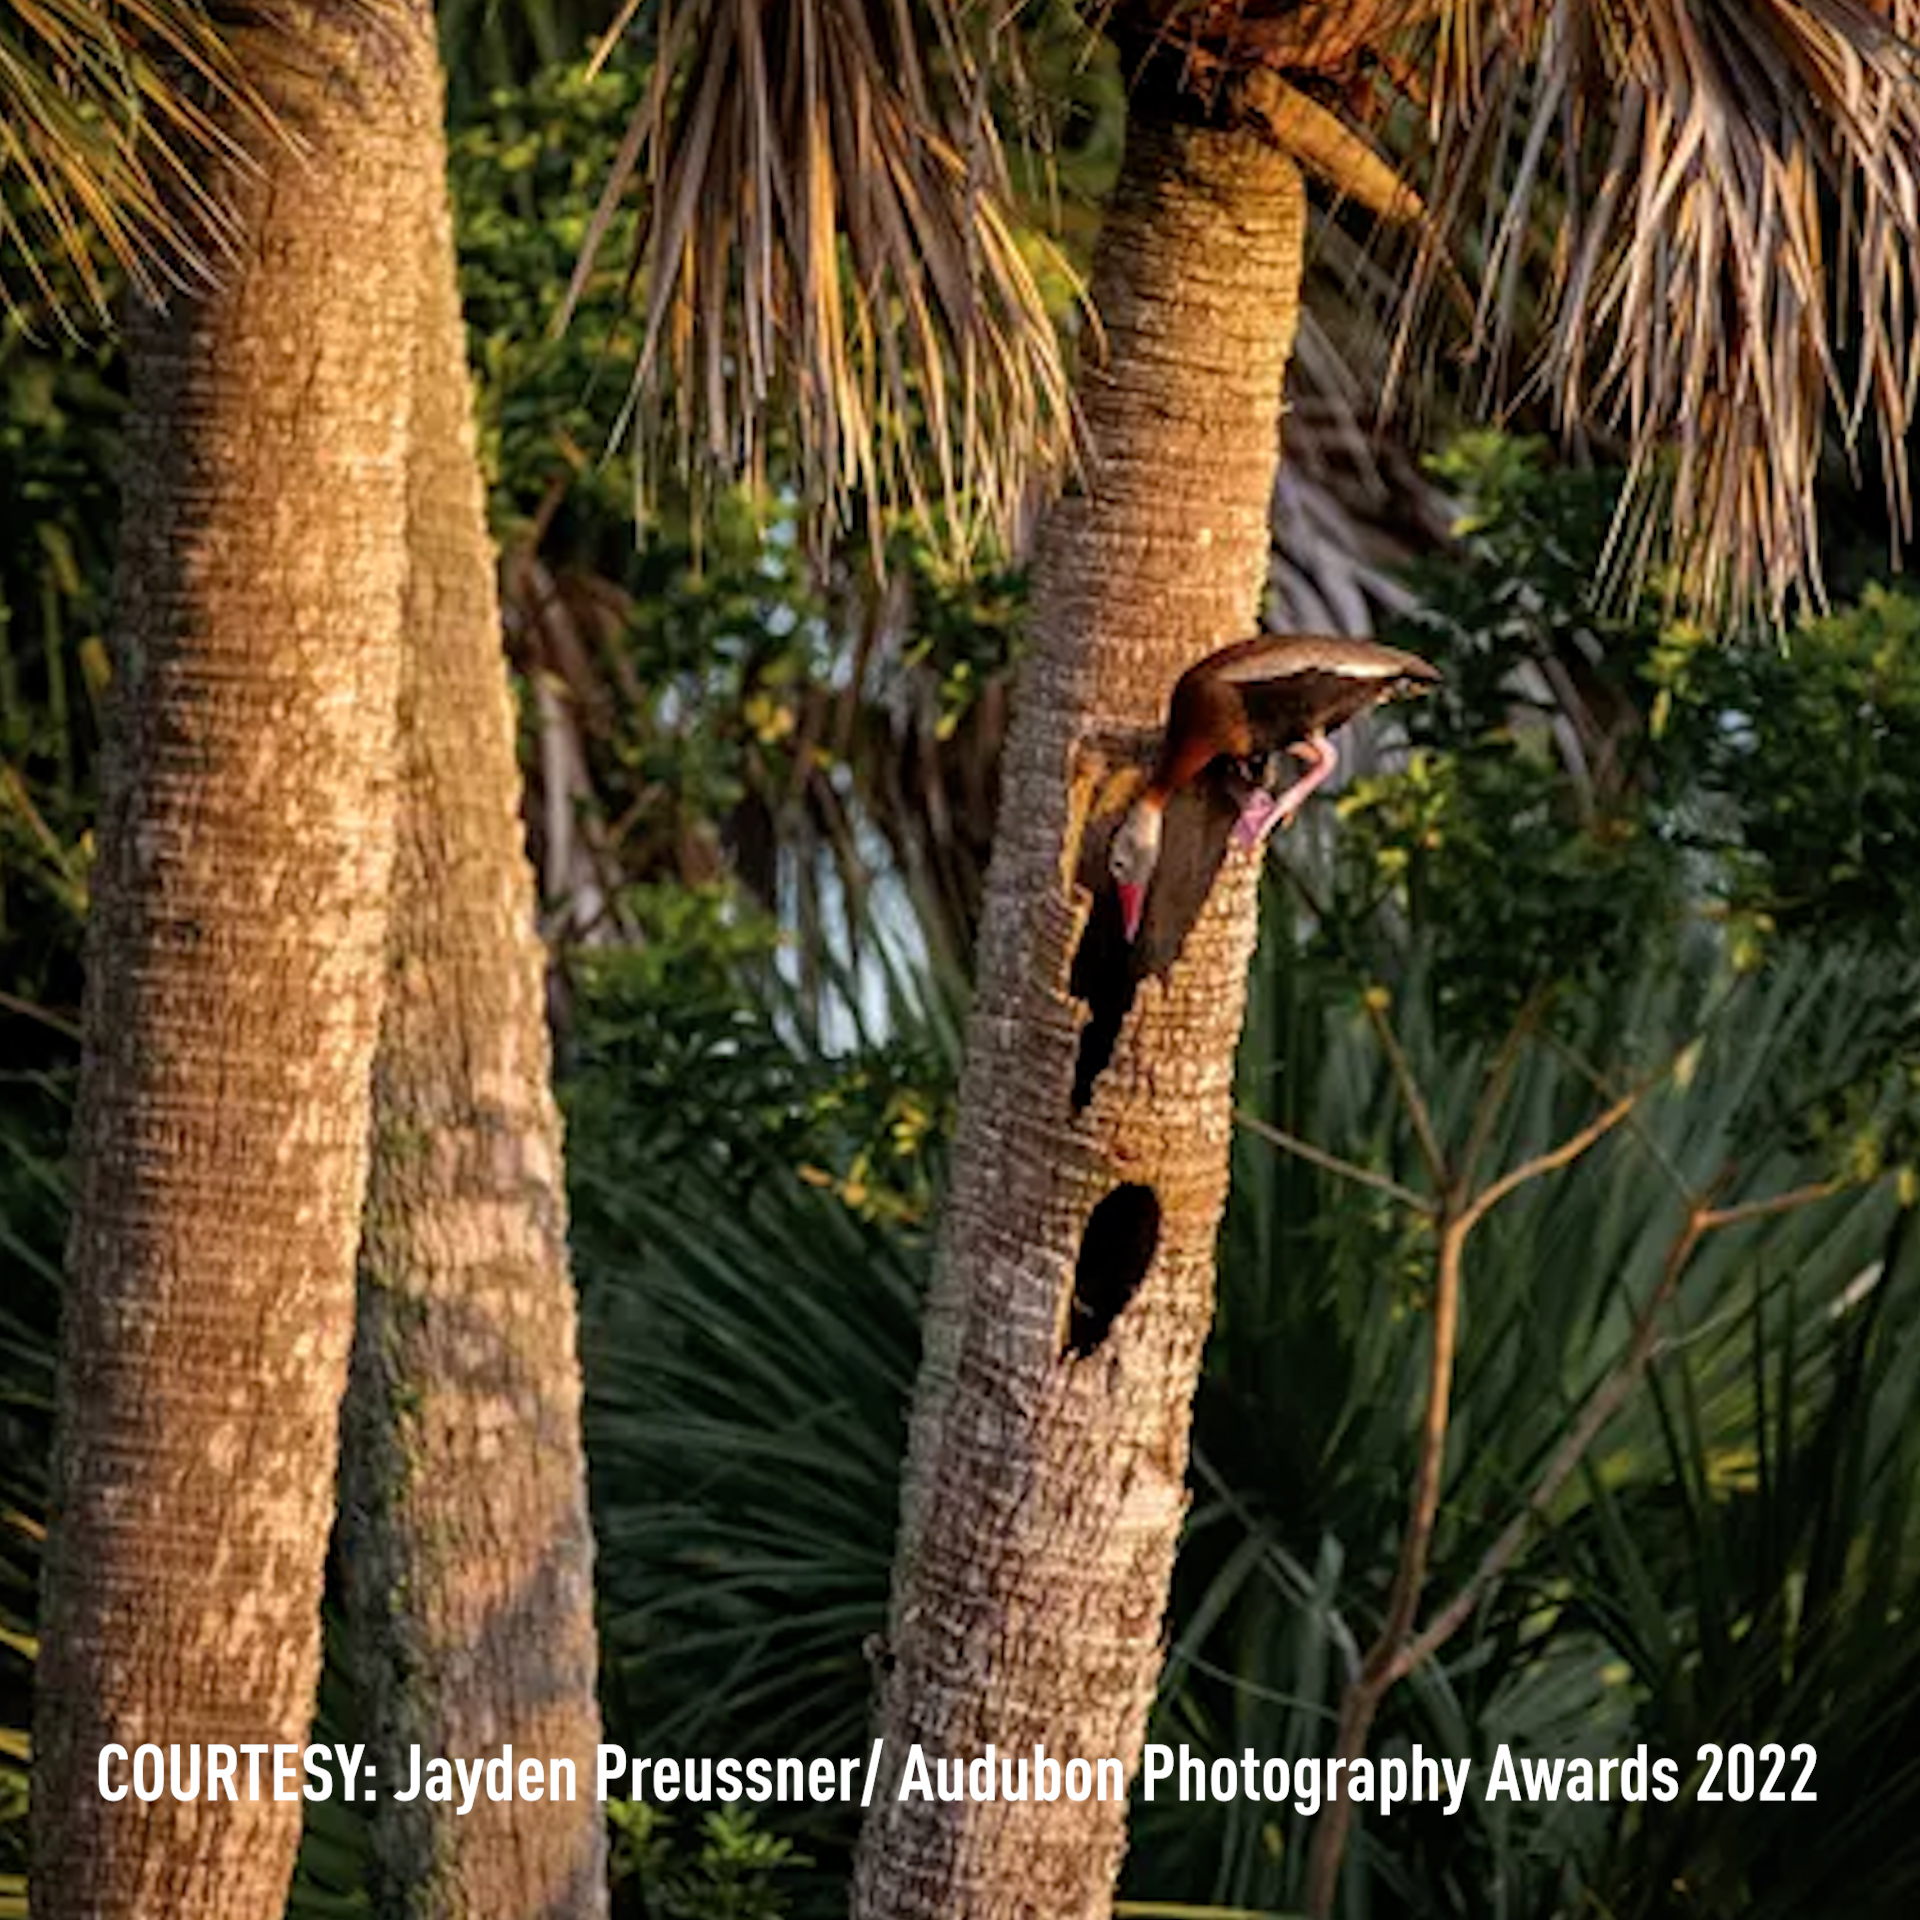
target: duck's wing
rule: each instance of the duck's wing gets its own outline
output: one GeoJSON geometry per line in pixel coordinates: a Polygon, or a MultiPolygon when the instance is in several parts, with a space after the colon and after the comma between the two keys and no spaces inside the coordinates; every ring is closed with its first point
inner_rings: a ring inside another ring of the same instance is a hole
{"type": "Polygon", "coordinates": [[[1169,803],[1164,824],[1161,854],[1131,957],[1136,978],[1166,975],[1209,898],[1227,854],[1239,809],[1218,782],[1207,778],[1187,788],[1169,803]]]}
{"type": "Polygon", "coordinates": [[[1314,733],[1331,731],[1382,700],[1438,681],[1438,671],[1418,656],[1371,641],[1335,636],[1264,636],[1221,651],[1213,678],[1222,689],[1230,688],[1244,710],[1254,748],[1263,751],[1282,749],[1314,733]]]}
{"type": "Polygon", "coordinates": [[[1295,678],[1327,678],[1364,683],[1403,681],[1436,682],[1442,677],[1432,665],[1417,655],[1370,640],[1334,635],[1261,635],[1225,646],[1196,665],[1191,674],[1243,687],[1295,678]]]}

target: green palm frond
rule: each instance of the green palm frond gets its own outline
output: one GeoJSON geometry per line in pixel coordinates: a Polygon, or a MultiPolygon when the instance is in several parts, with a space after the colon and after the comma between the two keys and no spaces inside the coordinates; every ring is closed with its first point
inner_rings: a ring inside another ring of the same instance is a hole
{"type": "Polygon", "coordinates": [[[630,278],[645,330],[628,409],[642,456],[665,443],[696,471],[730,478],[762,472],[769,408],[776,401],[794,424],[799,481],[808,501],[839,529],[906,507],[954,554],[1018,530],[1035,477],[1069,452],[1071,411],[1066,373],[1036,267],[1065,275],[1057,254],[1016,227],[988,84],[993,23],[955,0],[800,0],[772,9],[755,0],[630,1],[619,32],[635,19],[654,71],[589,229],[567,306],[581,293],[618,204],[643,179],[644,215],[630,278]]]}
{"type": "Polygon", "coordinates": [[[169,281],[204,277],[237,238],[229,214],[207,180],[208,161],[241,159],[248,138],[273,127],[273,118],[206,6],[189,0],[0,0],[0,299],[16,304],[9,277],[18,272],[40,305],[57,312],[79,301],[104,317],[109,291],[102,263],[110,259],[150,293],[169,281]]]}
{"type": "Polygon", "coordinates": [[[1911,534],[1912,503],[1904,448],[1919,371],[1911,290],[1920,271],[1920,82],[1914,0],[1453,0],[1429,41],[1430,111],[1441,212],[1464,224],[1469,180],[1485,187],[1478,342],[1497,366],[1511,343],[1538,342],[1532,375],[1569,430],[1591,421],[1621,434],[1635,473],[1616,533],[1616,558],[1635,576],[1671,559],[1673,595],[1705,610],[1777,616],[1792,596],[1820,599],[1814,487],[1831,424],[1852,458],[1873,428],[1897,538],[1911,534]]]}

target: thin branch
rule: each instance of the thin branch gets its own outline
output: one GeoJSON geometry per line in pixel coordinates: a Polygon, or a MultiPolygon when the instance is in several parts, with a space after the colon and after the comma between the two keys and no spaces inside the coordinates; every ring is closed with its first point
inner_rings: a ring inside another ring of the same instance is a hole
{"type": "Polygon", "coordinates": [[[25,999],[16,996],[4,990],[0,990],[0,1012],[6,1012],[42,1023],[64,1037],[77,1041],[83,1036],[79,1024],[25,999]]]}
{"type": "Polygon", "coordinates": [[[1524,1162],[1495,1179],[1468,1203],[1460,1215],[1463,1231],[1469,1230],[1519,1187],[1563,1167],[1581,1156],[1634,1111],[1648,1089],[1644,1086],[1627,1093],[1573,1135],[1555,1147],[1524,1162]]]}
{"type": "MultiPolygon", "coordinates": [[[[1725,1209],[1711,1204],[1727,1173],[1704,1193],[1687,1192],[1688,1215],[1621,1362],[1593,1394],[1522,1515],[1501,1536],[1466,1591],[1444,1609],[1437,1640],[1433,1630],[1410,1642],[1429,1564],[1442,1492],[1467,1238],[1486,1216],[1521,1187],[1570,1165],[1637,1112],[1646,1095],[1672,1075],[1678,1058],[1639,1086],[1617,1097],[1572,1135],[1496,1177],[1476,1193],[1466,1191],[1518,1058],[1529,1020],[1525,1012],[1505,1039],[1476,1108],[1463,1169],[1457,1178],[1450,1173],[1425,1100],[1386,1014],[1387,996],[1373,991],[1365,1002],[1441,1197],[1437,1207],[1438,1245],[1432,1346],[1421,1439],[1405,1529],[1379,1632],[1343,1695],[1334,1758],[1350,1761],[1360,1755],[1385,1694],[1470,1614],[1479,1594],[1516,1553],[1533,1514],[1546,1505],[1638,1378],[1655,1345],[1660,1309],[1673,1293],[1702,1236],[1719,1228],[1784,1213],[1833,1192],[1830,1181],[1725,1209]]],[[[1314,1833],[1306,1875],[1305,1910],[1322,1920],[1332,1908],[1351,1818],[1350,1801],[1344,1795],[1330,1800],[1314,1833]]],[[[1382,1177],[1352,1169],[1366,1184],[1380,1186],[1382,1177]]]]}
{"type": "Polygon", "coordinates": [[[1709,1231],[1735,1226],[1792,1212],[1843,1191],[1850,1183],[1835,1178],[1824,1181],[1809,1183],[1781,1194],[1711,1210],[1704,1216],[1704,1228],[1709,1231]]]}
{"type": "MultiPolygon", "coordinates": [[[[1557,1146],[1515,1167],[1463,1202],[1457,1187],[1448,1185],[1439,1218],[1433,1337],[1421,1441],[1406,1527],[1381,1626],[1357,1677],[1345,1688],[1334,1758],[1349,1761],[1359,1756],[1383,1698],[1403,1672],[1402,1652],[1417,1615],[1428,1567],[1441,1496],[1456,1354],[1465,1244],[1474,1227],[1503,1199],[1527,1182],[1570,1164],[1632,1113],[1649,1088],[1643,1085],[1621,1098],[1557,1146]]],[[[1351,1804],[1345,1795],[1330,1800],[1314,1830],[1306,1878],[1306,1912],[1320,1920],[1331,1912],[1351,1817],[1351,1804]]],[[[1412,1087],[1410,1071],[1402,1081],[1403,1093],[1412,1087]]]]}
{"type": "MultiPolygon", "coordinates": [[[[1426,1407],[1408,1519],[1382,1623],[1359,1672],[1344,1690],[1333,1757],[1349,1761],[1359,1756],[1391,1679],[1393,1659],[1416,1616],[1438,1512],[1456,1348],[1464,1240],[1470,1223],[1452,1209],[1451,1193],[1440,1218],[1433,1334],[1426,1407]]],[[[1305,1892],[1306,1912],[1318,1920],[1330,1915],[1351,1817],[1351,1800],[1343,1794],[1330,1798],[1317,1822],[1309,1854],[1305,1892]]]]}
{"type": "Polygon", "coordinates": [[[1842,1192],[1847,1183],[1830,1180],[1807,1184],[1784,1193],[1719,1209],[1697,1197],[1668,1255],[1661,1278],[1636,1318],[1627,1351],[1591,1392],[1576,1421],[1542,1473],[1527,1501],[1486,1551],[1471,1578],[1416,1638],[1408,1642],[1392,1661],[1391,1680],[1403,1678],[1440,1649],[1467,1620],[1518,1553],[1536,1519],[1543,1515],[1659,1349],[1658,1323],[1701,1239],[1712,1232],[1796,1211],[1842,1192]]]}
{"type": "Polygon", "coordinates": [[[1656,1345],[1659,1313],[1675,1289],[1705,1230],[1703,1206],[1695,1203],[1668,1253],[1660,1278],[1636,1319],[1626,1355],[1595,1389],[1525,1505],[1487,1551],[1471,1579],[1419,1637],[1398,1649],[1389,1667],[1390,1685],[1436,1651],[1462,1625],[1520,1548],[1535,1515],[1545,1509],[1627,1395],[1656,1345]]]}
{"type": "MultiPolygon", "coordinates": [[[[1695,1195],[1682,1170],[1647,1126],[1642,1115],[1637,1111],[1627,1117],[1627,1127],[1667,1179],[1677,1197],[1691,1205],[1695,1195]]],[[[1581,1074],[1602,1098],[1610,1101],[1617,1097],[1612,1083],[1576,1049],[1559,1037],[1548,1034],[1548,1042],[1565,1061],[1581,1074]]],[[[1669,1063],[1661,1078],[1671,1077],[1687,1050],[1683,1049],[1669,1063]]]]}
{"type": "Polygon", "coordinates": [[[0,1509],[0,1524],[16,1531],[29,1540],[37,1544],[45,1544],[47,1537],[46,1523],[12,1507],[0,1509]]]}
{"type": "Polygon", "coordinates": [[[1461,1166],[1462,1182],[1470,1187],[1515,1071],[1523,1045],[1536,1029],[1544,995],[1540,988],[1531,993],[1503,1039],[1476,1105],[1461,1166]]]}
{"type": "Polygon", "coordinates": [[[1110,1910],[1117,1920],[1286,1920],[1283,1916],[1264,1909],[1231,1908],[1219,1906],[1116,1901],[1110,1910]]]}
{"type": "Polygon", "coordinates": [[[1427,1401],[1423,1421],[1422,1440],[1407,1528],[1379,1635],[1363,1669],[1362,1684],[1385,1673],[1392,1656],[1412,1626],[1424,1581],[1439,1509],[1457,1340],[1464,1246],[1471,1223],[1464,1215],[1445,1219],[1441,1230],[1427,1401]]]}
{"type": "Polygon", "coordinates": [[[1387,1175],[1354,1163],[1268,1123],[1244,1109],[1236,1108],[1233,1116],[1237,1124],[1284,1151],[1351,1182],[1371,1188],[1426,1216],[1436,1213],[1436,1204],[1387,1175]]]}
{"type": "Polygon", "coordinates": [[[1362,1001],[1388,1059],[1434,1186],[1443,1191],[1452,1186],[1452,1176],[1433,1123],[1429,1109],[1410,1064],[1387,1015],[1389,998],[1384,989],[1377,988],[1366,991],[1362,1001]]]}

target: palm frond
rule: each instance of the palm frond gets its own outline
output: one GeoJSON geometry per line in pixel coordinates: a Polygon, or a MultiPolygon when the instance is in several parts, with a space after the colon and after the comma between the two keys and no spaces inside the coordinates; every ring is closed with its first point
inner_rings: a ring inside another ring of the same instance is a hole
{"type": "Polygon", "coordinates": [[[111,260],[149,294],[167,284],[205,278],[238,238],[230,214],[206,180],[209,160],[242,161],[249,138],[274,129],[274,118],[207,7],[193,0],[0,0],[0,301],[19,304],[8,271],[17,272],[39,306],[63,314],[77,301],[104,318],[110,291],[102,264],[111,260]]]}
{"type": "Polygon", "coordinates": [[[753,0],[689,0],[679,6],[632,3],[654,70],[586,237],[566,307],[579,298],[621,199],[644,179],[645,213],[628,280],[645,328],[627,412],[641,458],[667,445],[697,473],[759,477],[774,403],[795,422],[800,483],[809,503],[837,530],[905,506],[951,553],[969,554],[986,535],[1015,538],[1031,501],[1031,482],[1071,449],[1068,381],[1035,264],[1065,274],[1059,258],[1012,220],[1006,164],[991,114],[988,58],[998,25],[951,0],[803,0],[772,10],[753,0]]]}
{"type": "Polygon", "coordinates": [[[1905,450],[1919,370],[1911,289],[1920,270],[1920,91],[1911,0],[1457,0],[1429,36],[1430,114],[1441,214],[1466,225],[1470,181],[1485,189],[1476,252],[1483,278],[1475,341],[1497,371],[1514,341],[1538,341],[1531,376],[1569,430],[1591,422],[1620,434],[1634,473],[1617,527],[1615,559],[1635,578],[1670,560],[1672,596],[1710,612],[1778,617],[1791,597],[1820,600],[1815,484],[1831,425],[1854,460],[1867,427],[1874,430],[1897,541],[1912,534],[1912,503],[1905,450]]]}

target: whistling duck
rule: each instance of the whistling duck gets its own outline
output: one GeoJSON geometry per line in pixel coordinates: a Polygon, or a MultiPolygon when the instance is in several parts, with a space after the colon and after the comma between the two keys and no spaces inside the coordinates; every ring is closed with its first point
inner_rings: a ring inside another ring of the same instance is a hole
{"type": "Polygon", "coordinates": [[[1174,687],[1155,771],[1113,836],[1109,865],[1118,891],[1126,939],[1134,940],[1144,911],[1146,892],[1159,860],[1163,813],[1170,797],[1219,764],[1239,813],[1233,840],[1244,849],[1258,845],[1275,827],[1289,822],[1339,763],[1327,734],[1376,704],[1406,692],[1425,690],[1440,678],[1433,666],[1414,655],[1365,640],[1331,636],[1277,636],[1262,634],[1223,647],[1186,670],[1174,687]],[[1306,772],[1277,796],[1269,787],[1276,760],[1284,751],[1304,763],[1306,772]]]}

